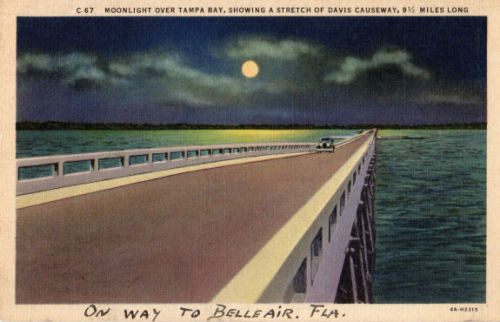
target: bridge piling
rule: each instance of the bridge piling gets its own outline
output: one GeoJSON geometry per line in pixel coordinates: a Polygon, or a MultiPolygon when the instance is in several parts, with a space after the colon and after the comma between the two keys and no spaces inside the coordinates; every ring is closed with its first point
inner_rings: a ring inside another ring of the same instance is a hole
{"type": "Polygon", "coordinates": [[[373,303],[373,277],[375,265],[375,235],[374,208],[375,186],[375,167],[376,153],[374,150],[369,162],[356,213],[356,217],[353,224],[351,232],[351,238],[346,253],[346,257],[335,299],[335,303],[373,303]]]}

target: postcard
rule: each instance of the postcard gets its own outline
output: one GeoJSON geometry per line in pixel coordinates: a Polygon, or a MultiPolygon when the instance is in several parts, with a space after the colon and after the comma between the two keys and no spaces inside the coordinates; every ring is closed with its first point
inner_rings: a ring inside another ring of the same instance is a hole
{"type": "Polygon", "coordinates": [[[0,163],[2,207],[0,221],[2,254],[0,316],[1,320],[146,321],[499,321],[498,237],[497,198],[499,117],[496,108],[499,5],[492,1],[373,2],[315,1],[267,2],[122,0],[110,2],[52,0],[48,2],[3,0],[0,5],[2,77],[1,93],[0,146],[4,160],[0,163]]]}

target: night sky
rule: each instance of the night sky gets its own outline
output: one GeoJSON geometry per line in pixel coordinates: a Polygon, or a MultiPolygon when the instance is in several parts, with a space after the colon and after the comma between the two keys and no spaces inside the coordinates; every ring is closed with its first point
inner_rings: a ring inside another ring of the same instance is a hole
{"type": "Polygon", "coordinates": [[[193,18],[18,18],[17,61],[17,121],[132,122],[146,123],[297,124],[428,124],[484,122],[486,118],[486,17],[455,17],[405,18],[329,17],[193,18]],[[245,78],[240,69],[246,60],[253,60],[259,65],[259,74],[253,78],[245,78]]]}

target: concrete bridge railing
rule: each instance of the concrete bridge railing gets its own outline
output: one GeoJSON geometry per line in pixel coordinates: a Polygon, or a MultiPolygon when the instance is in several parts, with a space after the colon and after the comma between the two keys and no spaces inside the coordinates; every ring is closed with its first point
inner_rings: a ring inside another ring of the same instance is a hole
{"type": "Polygon", "coordinates": [[[255,143],[253,144],[233,144],[194,146],[172,147],[128,150],[39,157],[18,159],[16,163],[17,171],[17,195],[26,194],[80,184],[88,183],[169,169],[239,158],[277,154],[307,152],[315,149],[317,143],[255,143]]]}
{"type": "MultiPolygon", "coordinates": [[[[374,266],[374,212],[373,208],[374,192],[375,130],[371,130],[370,137],[350,158],[282,228],[232,280],[228,283],[212,301],[221,303],[229,301],[240,302],[360,302],[366,303],[371,301],[371,282],[374,266]]],[[[361,135],[348,139],[351,141],[359,139],[361,135]]],[[[347,144],[347,140],[336,146],[347,144]]]]}

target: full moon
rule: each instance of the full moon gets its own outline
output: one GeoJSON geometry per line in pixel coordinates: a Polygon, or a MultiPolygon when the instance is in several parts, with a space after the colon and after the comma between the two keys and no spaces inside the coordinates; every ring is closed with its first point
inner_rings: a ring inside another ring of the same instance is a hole
{"type": "Polygon", "coordinates": [[[243,75],[248,78],[253,78],[257,76],[259,72],[259,67],[256,62],[252,60],[248,60],[243,63],[241,69],[243,75]]]}

